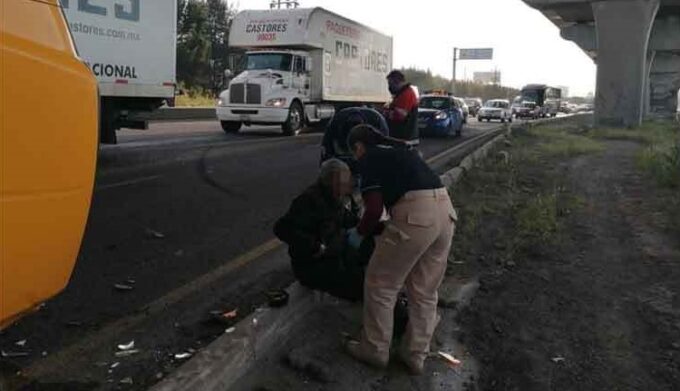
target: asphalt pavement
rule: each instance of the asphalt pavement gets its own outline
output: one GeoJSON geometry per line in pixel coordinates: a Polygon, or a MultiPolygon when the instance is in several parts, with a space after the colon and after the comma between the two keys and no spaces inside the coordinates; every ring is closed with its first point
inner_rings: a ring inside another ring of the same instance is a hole
{"type": "MultiPolygon", "coordinates": [[[[319,162],[321,133],[306,133],[296,137],[283,137],[277,128],[247,128],[240,134],[224,134],[216,121],[154,123],[148,131],[125,130],[120,133],[118,146],[102,146],[90,217],[79,258],[71,282],[64,292],[37,312],[26,317],[0,335],[0,346],[5,353],[28,353],[26,357],[0,358],[1,376],[12,376],[12,385],[32,384],[33,389],[145,389],[178,366],[182,361],[174,354],[194,352],[224,332],[225,325],[211,319],[210,312],[238,309],[237,321],[264,301],[263,292],[273,288],[285,287],[293,281],[283,250],[273,238],[271,225],[287,208],[292,198],[314,180],[319,162]],[[125,357],[116,357],[117,345],[134,341],[138,353],[125,357]],[[281,252],[278,261],[261,264],[252,261],[267,252],[281,252]],[[25,346],[16,346],[17,342],[25,339],[25,346]]],[[[420,148],[426,158],[499,125],[475,122],[467,125],[461,138],[425,139],[420,148]]]]}

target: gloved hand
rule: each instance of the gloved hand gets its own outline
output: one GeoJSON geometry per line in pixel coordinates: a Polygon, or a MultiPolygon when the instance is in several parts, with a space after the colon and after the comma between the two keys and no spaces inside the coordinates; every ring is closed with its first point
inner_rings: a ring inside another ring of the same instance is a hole
{"type": "Polygon", "coordinates": [[[350,247],[357,249],[360,247],[363,240],[363,236],[361,236],[358,232],[356,228],[352,228],[347,231],[347,241],[350,247]]]}

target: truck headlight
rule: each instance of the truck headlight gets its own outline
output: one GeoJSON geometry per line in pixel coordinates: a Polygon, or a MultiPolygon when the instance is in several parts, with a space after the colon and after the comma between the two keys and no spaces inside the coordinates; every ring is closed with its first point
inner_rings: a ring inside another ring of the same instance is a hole
{"type": "Polygon", "coordinates": [[[264,106],[280,108],[285,106],[287,101],[286,98],[274,98],[276,99],[271,99],[266,102],[264,106]]]}
{"type": "Polygon", "coordinates": [[[217,100],[217,106],[226,106],[226,101],[223,99],[221,98],[217,100]]]}
{"type": "Polygon", "coordinates": [[[443,120],[448,118],[448,117],[447,113],[441,111],[437,113],[436,113],[434,118],[437,120],[443,120]]]}

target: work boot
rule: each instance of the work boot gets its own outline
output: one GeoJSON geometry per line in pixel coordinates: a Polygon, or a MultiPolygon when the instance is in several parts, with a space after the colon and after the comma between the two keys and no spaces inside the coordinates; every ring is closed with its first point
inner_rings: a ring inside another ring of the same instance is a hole
{"type": "Polygon", "coordinates": [[[368,352],[359,341],[353,340],[346,340],[345,347],[347,353],[355,359],[361,362],[369,365],[376,368],[380,369],[384,369],[387,367],[389,358],[385,358],[375,353],[368,352]]]}
{"type": "Polygon", "coordinates": [[[403,349],[399,349],[397,355],[400,361],[407,367],[409,374],[415,376],[419,376],[424,374],[424,365],[425,357],[422,355],[409,352],[403,349]]]}

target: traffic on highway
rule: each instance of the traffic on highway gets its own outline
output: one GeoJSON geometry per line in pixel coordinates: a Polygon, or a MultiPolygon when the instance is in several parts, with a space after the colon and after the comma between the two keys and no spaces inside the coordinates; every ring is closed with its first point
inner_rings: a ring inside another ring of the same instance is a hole
{"type": "MultiPolygon", "coordinates": [[[[220,37],[231,55],[205,68],[211,83],[204,118],[153,120],[159,112],[182,113],[181,102],[194,94],[186,69],[199,71],[186,48],[196,44],[185,24],[204,1],[111,1],[19,0],[2,2],[0,110],[2,163],[0,265],[0,390],[219,389],[206,386],[179,387],[166,382],[219,341],[246,326],[257,330],[257,314],[264,308],[296,305],[290,287],[301,287],[352,301],[363,313],[364,332],[337,341],[358,366],[387,367],[393,328],[409,345],[401,357],[409,374],[422,375],[437,322],[437,292],[443,280],[458,217],[443,177],[481,147],[518,125],[592,110],[592,103],[569,104],[558,87],[531,83],[518,90],[485,84],[464,90],[450,80],[434,88],[396,64],[392,37],[377,29],[320,7],[302,8],[297,1],[274,1],[269,9],[234,10],[220,37]]],[[[442,357],[456,368],[458,360],[447,353],[442,357]]],[[[285,328],[276,338],[286,340],[285,328]]]]}

